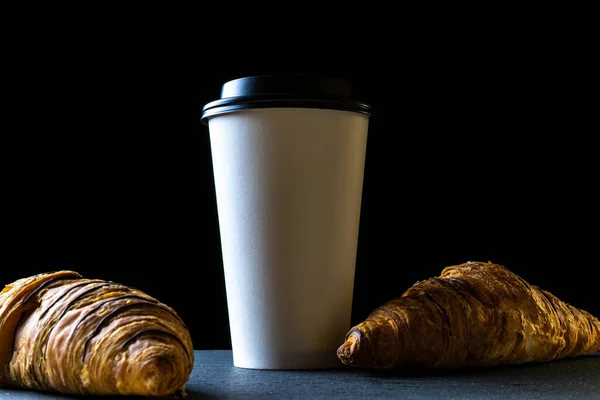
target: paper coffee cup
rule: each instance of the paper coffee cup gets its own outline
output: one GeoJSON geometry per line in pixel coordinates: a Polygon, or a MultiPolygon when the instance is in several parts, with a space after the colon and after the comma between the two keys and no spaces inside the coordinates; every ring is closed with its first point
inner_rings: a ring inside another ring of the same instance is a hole
{"type": "Polygon", "coordinates": [[[340,80],[293,75],[248,77],[228,82],[223,86],[222,98],[204,106],[202,119],[209,127],[234,365],[243,368],[270,369],[315,369],[341,366],[335,352],[350,327],[352,301],[368,123],[370,107],[351,98],[349,84],[340,80]]]}

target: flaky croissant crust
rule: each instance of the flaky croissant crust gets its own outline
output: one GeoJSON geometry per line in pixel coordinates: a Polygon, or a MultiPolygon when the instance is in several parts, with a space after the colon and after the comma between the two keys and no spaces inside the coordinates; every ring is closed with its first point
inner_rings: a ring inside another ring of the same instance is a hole
{"type": "Polygon", "coordinates": [[[418,282],[398,298],[392,300],[373,311],[363,322],[352,328],[338,351],[338,356],[343,363],[354,366],[372,368],[386,368],[400,366],[412,366],[428,368],[448,368],[548,361],[591,353],[600,350],[600,321],[589,313],[569,305],[550,293],[530,284],[503,266],[489,262],[470,262],[445,268],[440,276],[418,282]]]}
{"type": "Polygon", "coordinates": [[[193,348],[188,329],[174,310],[143,292],[117,283],[83,278],[75,271],[58,271],[25,278],[6,286],[0,294],[0,386],[13,386],[78,394],[113,394],[159,396],[171,394],[181,390],[188,379],[193,365],[193,348]]]}

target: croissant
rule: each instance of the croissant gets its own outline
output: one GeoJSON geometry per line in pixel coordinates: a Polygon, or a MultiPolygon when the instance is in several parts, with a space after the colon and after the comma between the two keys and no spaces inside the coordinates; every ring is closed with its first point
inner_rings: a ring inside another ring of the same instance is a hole
{"type": "Polygon", "coordinates": [[[192,342],[187,328],[174,310],[141,291],[117,283],[95,279],[85,279],[74,271],[58,271],[24,278],[6,286],[0,294],[0,387],[11,386],[75,394],[160,396],[182,393],[192,370],[194,356],[192,342]]]}
{"type": "Polygon", "coordinates": [[[535,362],[544,362],[591,353],[600,350],[600,321],[589,313],[567,304],[550,293],[532,285],[503,266],[489,262],[469,262],[446,267],[439,276],[416,283],[399,297],[388,302],[376,309],[362,322],[350,329],[343,344],[337,350],[338,357],[346,365],[368,368],[414,367],[419,368],[454,368],[535,362]]]}

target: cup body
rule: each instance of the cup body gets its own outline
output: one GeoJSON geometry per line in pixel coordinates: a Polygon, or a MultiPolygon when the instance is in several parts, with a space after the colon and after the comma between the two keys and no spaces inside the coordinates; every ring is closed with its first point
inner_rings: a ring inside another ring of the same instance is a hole
{"type": "Polygon", "coordinates": [[[355,112],[327,109],[281,108],[257,108],[216,115],[208,120],[212,156],[234,366],[261,369],[315,369],[341,366],[335,352],[350,327],[353,291],[368,124],[368,116],[355,112]]]}

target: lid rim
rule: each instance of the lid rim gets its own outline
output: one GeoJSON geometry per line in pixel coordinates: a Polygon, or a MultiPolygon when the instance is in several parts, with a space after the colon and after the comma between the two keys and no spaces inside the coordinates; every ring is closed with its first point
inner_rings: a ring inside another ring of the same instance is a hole
{"type": "Polygon", "coordinates": [[[323,106],[322,102],[303,102],[303,103],[292,101],[286,103],[279,101],[277,105],[275,102],[248,103],[228,104],[209,108],[204,111],[201,117],[201,121],[206,125],[210,117],[227,113],[244,110],[271,108],[297,108],[316,109],[353,112],[366,115],[370,117],[371,115],[371,108],[366,104],[363,108],[358,105],[354,107],[350,107],[346,104],[341,103],[335,104],[331,103],[326,107],[323,106]]]}

